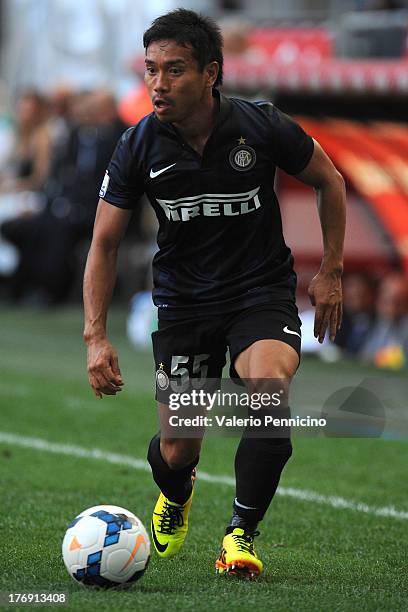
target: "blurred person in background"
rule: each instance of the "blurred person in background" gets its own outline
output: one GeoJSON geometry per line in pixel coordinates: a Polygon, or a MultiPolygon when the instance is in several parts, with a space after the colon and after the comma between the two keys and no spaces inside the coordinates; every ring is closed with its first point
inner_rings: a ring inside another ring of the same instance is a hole
{"type": "Polygon", "coordinates": [[[43,190],[46,206],[40,213],[29,217],[21,217],[3,224],[2,234],[19,249],[20,259],[18,267],[11,281],[11,297],[25,303],[42,306],[61,303],[68,298],[76,277],[79,273],[80,259],[76,250],[81,241],[90,241],[97,202],[95,196],[103,177],[107,165],[118,139],[126,127],[118,117],[115,98],[109,91],[98,90],[90,92],[82,92],[68,98],[65,103],[63,123],[57,122],[66,130],[54,130],[54,145],[49,166],[49,174],[43,190]]]}
{"type": "Polygon", "coordinates": [[[22,94],[17,101],[16,122],[16,139],[10,158],[0,174],[0,192],[29,191],[38,191],[43,185],[48,173],[51,151],[51,142],[48,124],[49,110],[46,98],[33,89],[22,94]]]}
{"type": "Polygon", "coordinates": [[[369,360],[379,367],[398,369],[406,365],[408,357],[408,282],[405,276],[397,272],[384,279],[380,285],[376,305],[376,321],[369,332],[360,352],[363,359],[369,360]]]}
{"type": "Polygon", "coordinates": [[[58,218],[67,220],[73,227],[78,238],[89,237],[92,229],[97,204],[95,193],[98,189],[107,165],[118,139],[127,127],[119,117],[115,98],[110,91],[101,89],[77,94],[70,102],[70,127],[66,145],[60,149],[54,158],[50,175],[46,190],[52,212],[58,218]]]}
{"type": "Polygon", "coordinates": [[[24,237],[20,231],[20,222],[29,223],[28,219],[42,208],[44,201],[41,192],[49,170],[51,151],[51,139],[48,125],[49,109],[46,98],[34,89],[22,94],[17,101],[16,112],[13,121],[15,126],[12,144],[10,142],[0,170],[0,274],[3,287],[10,288],[14,294],[20,276],[24,273],[24,263],[22,253],[29,246],[24,243],[24,237]]]}
{"type": "Polygon", "coordinates": [[[347,354],[351,356],[355,356],[359,353],[367,338],[374,324],[375,318],[375,311],[376,289],[375,284],[372,278],[365,274],[351,274],[344,279],[343,286],[343,315],[342,326],[336,336],[335,343],[347,354]]]}

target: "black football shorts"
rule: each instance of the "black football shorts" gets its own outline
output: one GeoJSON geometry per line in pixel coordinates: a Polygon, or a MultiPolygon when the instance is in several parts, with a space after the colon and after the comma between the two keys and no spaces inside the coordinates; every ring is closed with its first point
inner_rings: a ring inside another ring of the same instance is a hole
{"type": "Polygon", "coordinates": [[[226,350],[230,355],[230,376],[235,380],[239,378],[234,366],[237,356],[256,341],[264,339],[272,339],[279,340],[293,347],[300,357],[301,341],[301,324],[295,302],[291,300],[255,305],[237,312],[201,317],[194,315],[178,320],[159,320],[158,330],[152,333],[153,348],[156,370],[156,400],[167,404],[169,393],[182,393],[192,386],[212,391],[219,388],[223,369],[226,363],[226,350]]]}

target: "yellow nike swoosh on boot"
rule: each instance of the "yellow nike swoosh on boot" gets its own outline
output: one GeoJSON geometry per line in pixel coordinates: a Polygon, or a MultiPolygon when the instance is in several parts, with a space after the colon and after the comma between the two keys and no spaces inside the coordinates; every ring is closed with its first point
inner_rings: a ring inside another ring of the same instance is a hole
{"type": "MultiPolygon", "coordinates": [[[[193,496],[193,491],[185,504],[181,505],[171,501],[161,493],[154,509],[151,522],[151,532],[154,546],[159,557],[164,558],[170,558],[177,554],[181,548],[187,535],[188,527],[188,518],[193,496]]],[[[195,472],[192,476],[193,482],[195,478],[195,472]]]]}

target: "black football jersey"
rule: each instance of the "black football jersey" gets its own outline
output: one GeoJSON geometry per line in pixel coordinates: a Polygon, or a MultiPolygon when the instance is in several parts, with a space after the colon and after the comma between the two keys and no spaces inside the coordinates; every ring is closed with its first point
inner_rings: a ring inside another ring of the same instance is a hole
{"type": "Polygon", "coordinates": [[[134,209],[145,192],[155,211],[159,224],[157,240],[159,249],[153,260],[154,302],[159,308],[159,316],[166,318],[178,317],[185,312],[207,313],[228,312],[271,300],[276,295],[294,295],[296,280],[291,253],[284,240],[279,206],[274,188],[276,166],[291,174],[297,174],[305,168],[313,154],[313,140],[299,125],[269,102],[250,102],[214,93],[220,97],[220,109],[215,126],[201,156],[185,141],[174,125],[160,122],[153,112],[125,132],[119,141],[109,165],[100,192],[100,197],[110,204],[126,209],[134,209]]]}

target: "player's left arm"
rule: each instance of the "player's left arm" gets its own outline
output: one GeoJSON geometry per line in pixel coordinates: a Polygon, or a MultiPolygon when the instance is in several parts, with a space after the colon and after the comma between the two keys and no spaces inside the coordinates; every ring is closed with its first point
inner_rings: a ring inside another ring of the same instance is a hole
{"type": "Polygon", "coordinates": [[[323,256],[319,272],[311,281],[308,291],[311,302],[316,309],[315,315],[314,334],[322,344],[327,328],[331,339],[334,340],[337,331],[341,325],[342,315],[342,289],[341,280],[343,269],[343,251],[346,215],[346,195],[344,179],[317,141],[314,141],[314,152],[309,162],[303,171],[296,175],[296,179],[315,188],[323,239],[323,256]]]}

